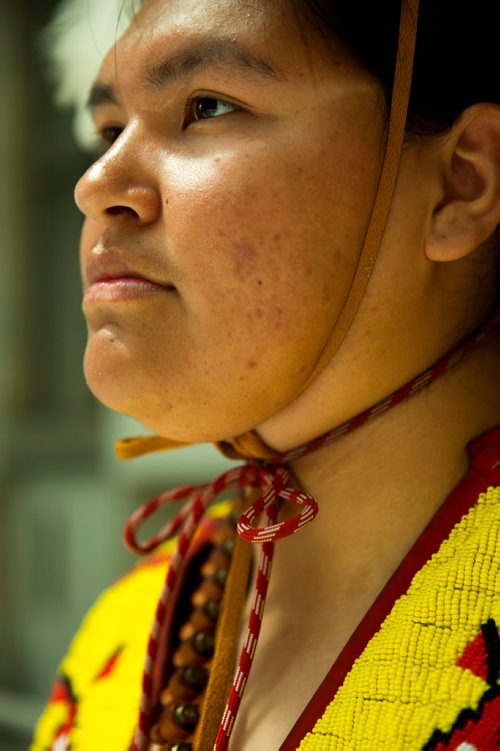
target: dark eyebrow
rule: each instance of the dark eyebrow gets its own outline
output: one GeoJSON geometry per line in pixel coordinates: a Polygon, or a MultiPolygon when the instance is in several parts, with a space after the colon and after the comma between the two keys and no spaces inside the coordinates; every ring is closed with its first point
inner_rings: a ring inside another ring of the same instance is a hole
{"type": "Polygon", "coordinates": [[[92,85],[86,104],[86,108],[93,110],[100,105],[109,104],[117,104],[118,102],[113,86],[102,83],[98,81],[92,85]]]}
{"type": "Polygon", "coordinates": [[[253,53],[233,40],[225,38],[219,38],[200,42],[183,50],[179,53],[171,55],[161,62],[150,67],[146,71],[146,81],[149,87],[157,89],[189,75],[198,68],[205,65],[213,65],[223,67],[235,67],[243,72],[249,73],[274,80],[283,80],[283,74],[267,60],[253,53]]]}
{"type": "MultiPolygon", "coordinates": [[[[236,68],[244,72],[277,81],[284,80],[284,76],[278,68],[262,57],[255,54],[233,40],[224,38],[196,42],[188,46],[179,52],[168,56],[160,62],[146,68],[144,72],[144,79],[146,87],[154,90],[158,90],[171,83],[188,76],[198,68],[208,65],[214,65],[220,67],[236,68]]],[[[113,86],[96,80],[91,89],[86,105],[91,111],[102,104],[118,104],[118,97],[113,86]]]]}

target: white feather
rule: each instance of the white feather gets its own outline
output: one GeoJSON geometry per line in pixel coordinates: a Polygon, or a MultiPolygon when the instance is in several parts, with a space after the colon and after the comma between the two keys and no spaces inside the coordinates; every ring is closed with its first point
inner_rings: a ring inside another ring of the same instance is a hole
{"type": "Polygon", "coordinates": [[[75,107],[74,128],[76,140],[84,148],[93,148],[95,144],[95,137],[89,113],[84,108],[90,87],[107,52],[129,24],[133,15],[131,11],[131,3],[123,0],[63,0],[56,10],[52,20],[42,34],[41,42],[50,66],[51,74],[55,84],[55,101],[61,107],[75,107]]]}

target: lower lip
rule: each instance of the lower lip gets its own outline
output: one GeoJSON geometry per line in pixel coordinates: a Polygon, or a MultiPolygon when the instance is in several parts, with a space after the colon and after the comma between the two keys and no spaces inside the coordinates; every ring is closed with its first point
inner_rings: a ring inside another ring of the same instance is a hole
{"type": "Polygon", "coordinates": [[[117,302],[154,296],[164,293],[173,291],[174,287],[159,285],[148,280],[140,278],[112,278],[95,282],[88,287],[84,294],[83,303],[117,302]]]}

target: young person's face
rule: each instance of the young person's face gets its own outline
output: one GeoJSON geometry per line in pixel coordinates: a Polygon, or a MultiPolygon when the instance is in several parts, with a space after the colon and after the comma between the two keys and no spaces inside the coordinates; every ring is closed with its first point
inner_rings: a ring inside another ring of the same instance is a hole
{"type": "Polygon", "coordinates": [[[349,288],[371,210],[383,149],[383,124],[378,92],[372,80],[340,46],[328,52],[299,23],[287,4],[236,0],[149,0],[104,62],[92,97],[96,126],[105,143],[105,151],[80,180],[75,193],[78,205],[86,215],[81,245],[84,303],[89,332],[84,371],[91,388],[102,403],[133,416],[158,433],[183,440],[211,440],[238,434],[261,423],[295,399],[325,344],[349,288]]]}

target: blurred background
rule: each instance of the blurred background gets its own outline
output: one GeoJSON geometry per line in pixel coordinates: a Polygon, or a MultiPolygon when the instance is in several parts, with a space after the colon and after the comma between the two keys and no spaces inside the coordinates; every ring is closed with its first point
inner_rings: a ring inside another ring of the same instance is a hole
{"type": "MultiPolygon", "coordinates": [[[[85,341],[77,253],[80,216],[71,199],[74,184],[92,158],[77,145],[73,134],[73,112],[54,108],[54,91],[40,47],[40,36],[58,4],[53,0],[2,0],[0,30],[0,316],[0,751],[27,751],[33,727],[47,697],[53,675],[83,615],[100,591],[135,562],[122,546],[121,531],[128,516],[136,506],[169,486],[211,477],[228,464],[210,447],[198,447],[170,454],[159,454],[123,464],[114,459],[113,443],[116,438],[145,432],[136,424],[99,406],[86,388],[80,368],[85,341]]],[[[94,58],[103,52],[92,33],[94,58]]]]}

